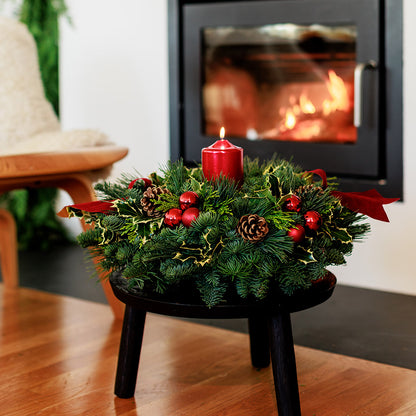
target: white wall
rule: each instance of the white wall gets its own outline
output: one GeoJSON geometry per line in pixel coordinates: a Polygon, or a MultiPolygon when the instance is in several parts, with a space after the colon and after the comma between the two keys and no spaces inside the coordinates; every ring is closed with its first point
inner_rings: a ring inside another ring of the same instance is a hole
{"type": "Polygon", "coordinates": [[[81,128],[97,128],[108,134],[115,143],[130,147],[129,156],[116,166],[112,176],[117,176],[121,171],[130,172],[137,170],[145,176],[158,168],[160,164],[165,163],[169,156],[168,107],[167,34],[167,13],[166,0],[68,0],[69,13],[73,22],[72,26],[64,19],[61,25],[61,121],[64,129],[81,128]]]}
{"type": "MultiPolygon", "coordinates": [[[[130,156],[119,164],[115,173],[137,169],[144,175],[158,168],[169,157],[167,38],[167,0],[66,0],[75,26],[62,25],[61,71],[62,120],[64,128],[95,127],[109,134],[115,142],[130,147],[130,156]]],[[[405,202],[386,206],[391,223],[372,221],[372,232],[365,242],[357,245],[346,266],[333,269],[339,281],[345,284],[416,295],[416,274],[413,261],[416,236],[416,164],[412,160],[416,155],[416,116],[416,57],[414,40],[416,36],[416,1],[404,0],[404,98],[405,202]]]]}

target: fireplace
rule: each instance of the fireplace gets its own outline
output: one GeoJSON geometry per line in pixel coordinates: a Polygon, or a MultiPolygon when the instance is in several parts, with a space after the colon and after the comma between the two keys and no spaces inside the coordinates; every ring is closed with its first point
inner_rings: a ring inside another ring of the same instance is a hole
{"type": "Polygon", "coordinates": [[[275,153],[302,165],[306,169],[321,168],[339,177],[343,191],[376,188],[386,196],[402,196],[402,7],[397,0],[287,0],[215,1],[169,0],[171,157],[182,157],[188,165],[200,161],[201,149],[210,145],[218,138],[220,129],[225,128],[226,138],[244,149],[246,155],[266,159],[275,153]]]}

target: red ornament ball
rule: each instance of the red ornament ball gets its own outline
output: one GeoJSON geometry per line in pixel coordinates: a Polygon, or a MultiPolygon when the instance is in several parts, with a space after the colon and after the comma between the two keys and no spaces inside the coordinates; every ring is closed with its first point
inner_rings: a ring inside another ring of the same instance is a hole
{"type": "Polygon", "coordinates": [[[311,230],[315,231],[319,229],[321,227],[322,223],[322,219],[319,213],[315,211],[307,211],[304,216],[305,222],[306,227],[307,227],[311,230]]]}
{"type": "Polygon", "coordinates": [[[182,216],[182,212],[180,209],[176,208],[172,208],[165,213],[164,222],[168,227],[173,228],[177,226],[181,223],[182,216]]]}
{"type": "Polygon", "coordinates": [[[292,195],[286,199],[283,204],[283,207],[282,207],[284,211],[299,212],[301,208],[301,199],[295,195],[292,195]]]}
{"type": "Polygon", "coordinates": [[[184,226],[189,228],[194,220],[197,218],[198,218],[200,212],[198,208],[194,207],[192,207],[185,210],[182,215],[182,222],[184,226]]]}
{"type": "Polygon", "coordinates": [[[293,228],[291,228],[288,232],[288,236],[291,237],[294,242],[297,243],[301,242],[304,239],[305,235],[305,230],[303,226],[299,224],[298,224],[293,228]]]}
{"type": "Polygon", "coordinates": [[[192,191],[187,191],[181,195],[179,199],[180,207],[184,211],[189,208],[193,207],[197,207],[199,202],[199,197],[197,193],[192,191]]]}
{"type": "Polygon", "coordinates": [[[152,186],[152,182],[150,179],[144,178],[138,178],[132,181],[131,181],[128,187],[128,189],[132,189],[135,184],[139,181],[144,184],[144,188],[147,189],[147,188],[152,186]]]}

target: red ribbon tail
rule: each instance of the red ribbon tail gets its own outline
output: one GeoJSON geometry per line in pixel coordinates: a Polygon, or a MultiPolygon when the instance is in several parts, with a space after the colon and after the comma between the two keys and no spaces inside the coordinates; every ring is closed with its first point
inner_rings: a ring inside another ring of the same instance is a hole
{"type": "MultiPolygon", "coordinates": [[[[392,203],[400,199],[398,198],[384,198],[375,188],[364,192],[348,192],[332,191],[331,194],[339,199],[342,205],[353,211],[361,213],[369,217],[382,221],[389,222],[388,217],[383,207],[383,205],[392,203]]],[[[327,188],[327,177],[326,172],[322,169],[316,169],[309,172],[319,176],[322,180],[322,187],[327,188]]]]}
{"type": "Polygon", "coordinates": [[[60,211],[56,214],[61,217],[69,217],[68,209],[73,209],[93,213],[105,213],[116,210],[113,206],[113,201],[90,201],[92,202],[81,203],[79,204],[69,205],[65,207],[60,211]]]}
{"type": "Polygon", "coordinates": [[[382,221],[389,222],[388,217],[384,209],[383,205],[392,203],[400,199],[398,198],[384,198],[375,188],[364,192],[348,192],[332,191],[331,194],[339,199],[342,205],[353,211],[361,213],[369,217],[382,221]]]}

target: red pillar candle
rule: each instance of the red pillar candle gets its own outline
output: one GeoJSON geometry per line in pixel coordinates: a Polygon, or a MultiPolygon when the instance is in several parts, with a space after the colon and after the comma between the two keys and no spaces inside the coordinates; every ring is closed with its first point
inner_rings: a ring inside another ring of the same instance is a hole
{"type": "Polygon", "coordinates": [[[221,174],[235,180],[240,185],[243,181],[243,149],[232,144],[227,140],[224,139],[224,132],[222,127],[220,135],[222,138],[209,147],[202,149],[202,168],[205,178],[209,180],[218,178],[221,174]]]}

